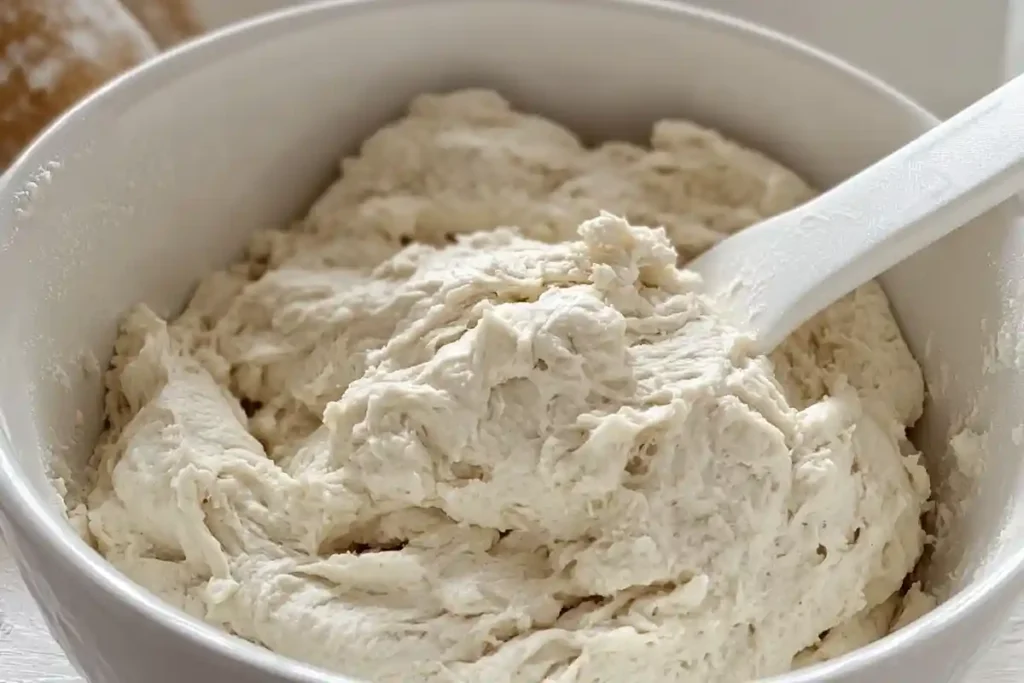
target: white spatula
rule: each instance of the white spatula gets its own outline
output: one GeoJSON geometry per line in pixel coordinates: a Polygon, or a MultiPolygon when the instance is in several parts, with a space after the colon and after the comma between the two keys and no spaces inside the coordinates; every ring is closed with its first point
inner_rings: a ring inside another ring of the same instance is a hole
{"type": "Polygon", "coordinates": [[[719,299],[724,316],[739,328],[754,335],[756,352],[768,353],[800,324],[859,286],[1024,189],[1024,75],[1013,80],[889,156],[800,207],[764,221],[725,240],[686,266],[702,275],[707,293],[719,299]]]}

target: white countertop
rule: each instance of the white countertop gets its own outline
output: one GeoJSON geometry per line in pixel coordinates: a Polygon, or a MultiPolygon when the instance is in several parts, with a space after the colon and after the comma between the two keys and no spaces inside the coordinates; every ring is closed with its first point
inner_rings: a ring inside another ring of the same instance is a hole
{"type": "MultiPolygon", "coordinates": [[[[49,634],[6,549],[0,543],[0,670],[3,674],[3,683],[85,683],[83,679],[76,673],[49,634]]],[[[1024,679],[1024,601],[1020,602],[1015,616],[1007,625],[1000,639],[974,666],[964,683],[1021,683],[1024,679]]],[[[245,0],[243,10],[238,4],[214,0],[200,0],[197,4],[203,6],[205,18],[218,25],[236,17],[236,13],[249,14],[293,3],[300,0],[245,0]],[[230,16],[221,16],[230,4],[230,16]]],[[[1020,47],[1020,59],[1024,62],[1024,32],[1018,32],[1020,47]]],[[[1014,19],[1024,24],[1024,11],[1014,19]]]]}

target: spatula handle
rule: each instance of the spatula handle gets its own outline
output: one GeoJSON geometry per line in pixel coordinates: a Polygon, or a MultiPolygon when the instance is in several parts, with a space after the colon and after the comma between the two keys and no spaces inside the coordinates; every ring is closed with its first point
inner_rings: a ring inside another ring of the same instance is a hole
{"type": "Polygon", "coordinates": [[[1024,77],[1018,77],[902,148],[801,207],[752,227],[730,250],[728,239],[714,258],[723,268],[732,258],[731,272],[740,271],[740,285],[724,298],[734,297],[735,310],[750,319],[736,322],[754,332],[759,351],[768,352],[803,322],[852,290],[1024,189],[1024,77]]]}

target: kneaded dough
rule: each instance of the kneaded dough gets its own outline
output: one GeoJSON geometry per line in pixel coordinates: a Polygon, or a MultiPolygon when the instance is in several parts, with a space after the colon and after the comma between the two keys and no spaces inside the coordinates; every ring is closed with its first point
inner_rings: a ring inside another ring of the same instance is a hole
{"type": "Polygon", "coordinates": [[[931,486],[904,432],[922,411],[922,379],[877,284],[865,285],[796,332],[771,358],[752,356],[745,336],[721,323],[692,274],[676,266],[729,233],[806,200],[813,192],[790,171],[691,122],[665,121],[655,125],[650,149],[618,142],[590,149],[551,121],[518,113],[494,92],[473,90],[416,98],[407,117],[377,133],[342,164],[342,176],[295,228],[257,235],[244,262],[204,279],[184,313],[170,324],[140,305],[124,321],[107,381],[108,428],[97,450],[95,483],[84,510],[95,547],[127,575],[198,618],[288,656],[370,681],[617,682],[741,683],[835,654],[884,634],[897,609],[900,587],[922,553],[921,513],[931,486]]]}

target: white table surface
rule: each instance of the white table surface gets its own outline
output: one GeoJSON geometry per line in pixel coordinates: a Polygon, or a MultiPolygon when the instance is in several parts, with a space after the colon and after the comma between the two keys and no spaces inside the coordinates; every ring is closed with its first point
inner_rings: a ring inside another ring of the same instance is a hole
{"type": "MultiPolygon", "coordinates": [[[[0,542],[0,682],[5,683],[85,683],[70,665],[57,644],[51,638],[6,549],[0,542]]],[[[995,645],[979,659],[963,683],[1024,683],[1024,600],[1022,600],[1016,614],[1006,626],[1002,635],[995,645]]],[[[231,17],[220,16],[230,3],[211,0],[200,0],[206,7],[207,16],[219,24],[231,17]]],[[[248,12],[270,9],[298,0],[246,0],[248,12]]],[[[238,12],[239,7],[236,3],[231,9],[231,14],[238,12]]],[[[1016,20],[1024,24],[1024,11],[1016,20]]],[[[1019,43],[1024,47],[1024,30],[1019,43]]],[[[1024,48],[1019,55],[1024,62],[1024,48]]]]}

